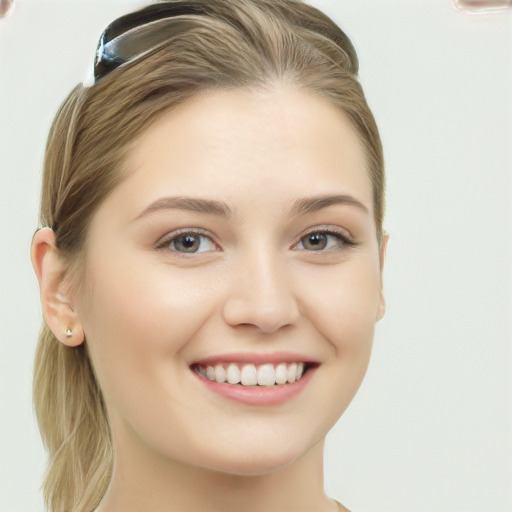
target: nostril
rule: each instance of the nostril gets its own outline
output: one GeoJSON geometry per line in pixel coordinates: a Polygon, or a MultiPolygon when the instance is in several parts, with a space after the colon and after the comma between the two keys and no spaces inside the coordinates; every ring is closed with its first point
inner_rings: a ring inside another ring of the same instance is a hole
{"type": "Polygon", "coordinates": [[[265,334],[269,334],[277,331],[285,327],[296,324],[300,316],[296,303],[290,298],[284,298],[281,300],[270,300],[267,302],[249,296],[244,298],[238,297],[229,298],[223,308],[223,317],[228,324],[234,327],[254,328],[265,334]]]}

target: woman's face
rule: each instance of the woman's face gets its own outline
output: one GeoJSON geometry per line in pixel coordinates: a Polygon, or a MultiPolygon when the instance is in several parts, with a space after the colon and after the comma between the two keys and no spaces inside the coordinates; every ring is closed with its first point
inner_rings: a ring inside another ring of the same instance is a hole
{"type": "Polygon", "coordinates": [[[164,116],[137,140],[127,160],[128,175],[98,209],[91,223],[85,260],[86,286],[77,308],[97,377],[104,394],[116,446],[123,457],[155,457],[237,474],[256,474],[272,471],[296,460],[321,441],[357,392],[369,361],[375,324],[384,311],[381,289],[381,264],[373,212],[372,191],[361,146],[347,119],[327,102],[304,92],[284,88],[268,94],[252,92],[214,92],[201,97],[164,116]],[[298,382],[282,384],[300,374],[302,363],[307,370],[298,382]]]}

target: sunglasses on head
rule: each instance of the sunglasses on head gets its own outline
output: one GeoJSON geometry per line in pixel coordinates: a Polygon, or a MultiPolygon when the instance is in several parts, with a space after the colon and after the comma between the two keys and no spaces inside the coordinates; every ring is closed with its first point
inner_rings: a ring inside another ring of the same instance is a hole
{"type": "MultiPolygon", "coordinates": [[[[84,84],[84,86],[92,86],[115,69],[144,55],[166,43],[169,38],[169,33],[166,27],[171,19],[179,16],[190,15],[204,15],[209,11],[204,3],[182,1],[180,2],[165,2],[150,5],[138,11],[122,16],[111,23],[104,31],[99,40],[94,61],[93,75],[84,84]]],[[[176,20],[173,20],[173,27],[176,28],[176,20]]]]}
{"type": "MultiPolygon", "coordinates": [[[[135,60],[161,47],[180,31],[180,28],[186,29],[190,22],[189,16],[206,16],[214,14],[213,0],[204,1],[190,0],[173,0],[152,4],[142,9],[118,18],[109,25],[102,34],[99,40],[94,61],[93,69],[89,77],[82,83],[86,87],[92,86],[115,69],[127,63],[135,60]]],[[[334,30],[322,20],[307,19],[303,21],[294,20],[299,26],[322,34],[338,45],[345,54],[348,47],[353,73],[357,74],[357,58],[351,42],[341,30],[334,30]]]]}

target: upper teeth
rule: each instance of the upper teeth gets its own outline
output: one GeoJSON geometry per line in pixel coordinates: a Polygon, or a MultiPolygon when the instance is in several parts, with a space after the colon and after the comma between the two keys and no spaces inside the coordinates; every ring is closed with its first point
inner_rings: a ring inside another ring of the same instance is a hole
{"type": "Polygon", "coordinates": [[[197,371],[202,375],[210,380],[220,383],[238,384],[240,383],[245,386],[270,386],[295,382],[301,378],[304,372],[304,363],[281,363],[277,365],[269,364],[264,364],[257,367],[253,364],[246,364],[241,367],[233,362],[228,364],[218,364],[215,366],[198,366],[197,371]]]}

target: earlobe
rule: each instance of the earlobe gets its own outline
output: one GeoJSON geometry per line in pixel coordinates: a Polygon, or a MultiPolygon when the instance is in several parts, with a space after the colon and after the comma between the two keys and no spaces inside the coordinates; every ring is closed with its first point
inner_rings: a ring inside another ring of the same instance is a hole
{"type": "Polygon", "coordinates": [[[84,342],[84,333],[71,300],[69,283],[66,283],[66,267],[58,250],[55,241],[55,233],[49,228],[44,228],[37,231],[33,238],[31,248],[31,260],[39,283],[42,311],[45,322],[60,342],[68,346],[78,346],[84,342]]]}
{"type": "Polygon", "coordinates": [[[381,320],[384,317],[386,309],[386,304],[384,295],[383,284],[383,275],[387,248],[390,236],[385,230],[383,233],[380,249],[380,283],[379,300],[379,304],[377,316],[377,321],[381,320]]]}

